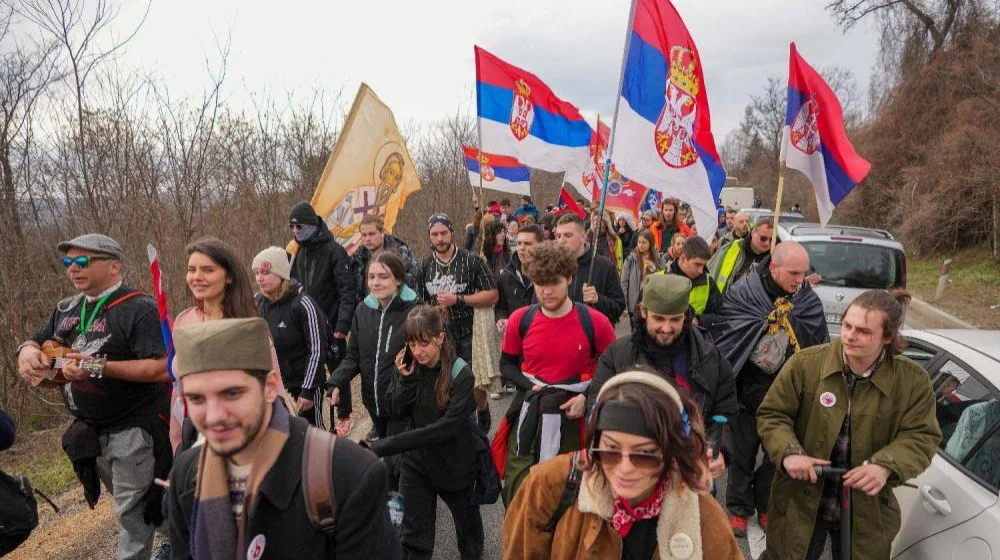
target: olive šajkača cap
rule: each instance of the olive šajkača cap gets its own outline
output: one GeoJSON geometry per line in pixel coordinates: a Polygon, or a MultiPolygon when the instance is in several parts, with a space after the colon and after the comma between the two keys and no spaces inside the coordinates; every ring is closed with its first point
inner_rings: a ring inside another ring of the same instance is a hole
{"type": "Polygon", "coordinates": [[[685,313],[689,307],[689,299],[692,288],[692,282],[686,277],[674,274],[659,273],[648,276],[644,285],[642,302],[647,310],[657,314],[666,315],[677,315],[685,313]]]}
{"type": "Polygon", "coordinates": [[[176,355],[174,365],[174,373],[178,379],[189,374],[224,370],[269,371],[273,369],[270,345],[270,335],[267,322],[260,318],[215,320],[176,329],[173,334],[176,355]]]}

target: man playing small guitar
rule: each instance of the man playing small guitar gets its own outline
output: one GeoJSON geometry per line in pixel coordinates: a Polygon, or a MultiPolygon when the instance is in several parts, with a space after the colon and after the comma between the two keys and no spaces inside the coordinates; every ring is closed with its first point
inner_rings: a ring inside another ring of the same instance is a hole
{"type": "Polygon", "coordinates": [[[58,245],[70,282],[80,293],[59,301],[51,317],[30,340],[20,346],[17,354],[19,375],[32,385],[59,388],[70,413],[77,419],[63,436],[63,444],[84,487],[86,497],[92,508],[100,493],[98,477],[113,496],[116,516],[121,527],[118,543],[118,559],[150,558],[154,529],[163,521],[160,505],[162,489],[152,483],[155,476],[166,478],[172,459],[168,436],[169,389],[165,355],[155,300],[122,283],[123,252],[117,241],[100,234],[86,234],[58,245]],[[57,356],[52,350],[61,346],[70,347],[57,356]]]}

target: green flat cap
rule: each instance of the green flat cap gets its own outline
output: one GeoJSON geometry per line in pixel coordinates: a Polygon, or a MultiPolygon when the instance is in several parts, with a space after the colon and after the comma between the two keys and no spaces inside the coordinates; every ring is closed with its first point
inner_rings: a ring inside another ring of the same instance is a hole
{"type": "Polygon", "coordinates": [[[178,379],[189,374],[211,371],[228,370],[254,370],[269,371],[273,369],[270,345],[270,333],[266,321],[260,318],[215,320],[176,329],[173,334],[176,356],[174,364],[174,374],[178,379]]]}
{"type": "Polygon", "coordinates": [[[692,282],[686,277],[674,274],[657,273],[648,276],[644,284],[642,302],[647,310],[657,314],[666,315],[677,315],[685,313],[689,306],[689,299],[692,288],[692,282]]]}

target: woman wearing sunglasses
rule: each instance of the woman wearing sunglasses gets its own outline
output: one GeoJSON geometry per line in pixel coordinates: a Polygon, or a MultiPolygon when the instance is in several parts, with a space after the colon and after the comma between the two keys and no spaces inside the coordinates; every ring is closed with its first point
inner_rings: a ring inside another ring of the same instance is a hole
{"type": "Polygon", "coordinates": [[[726,514],[706,491],[710,483],[705,456],[706,443],[701,417],[694,402],[678,393],[668,382],[653,373],[634,371],[615,376],[602,387],[587,427],[586,452],[557,456],[534,467],[521,486],[507,512],[504,528],[504,557],[531,559],[608,558],[639,559],[744,560],[730,528],[726,514]]]}

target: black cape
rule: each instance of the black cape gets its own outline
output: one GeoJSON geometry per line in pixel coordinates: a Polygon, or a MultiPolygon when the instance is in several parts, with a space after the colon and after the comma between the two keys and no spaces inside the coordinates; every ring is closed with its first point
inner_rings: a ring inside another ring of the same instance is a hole
{"type": "MultiPolygon", "coordinates": [[[[716,345],[738,374],[742,369],[765,329],[768,315],[774,308],[774,302],[765,290],[761,274],[766,272],[769,259],[759,265],[761,269],[752,272],[732,285],[726,293],[722,310],[712,330],[716,345]]],[[[789,318],[801,349],[830,341],[821,300],[805,281],[801,288],[790,298],[793,307],[789,318]]]]}

